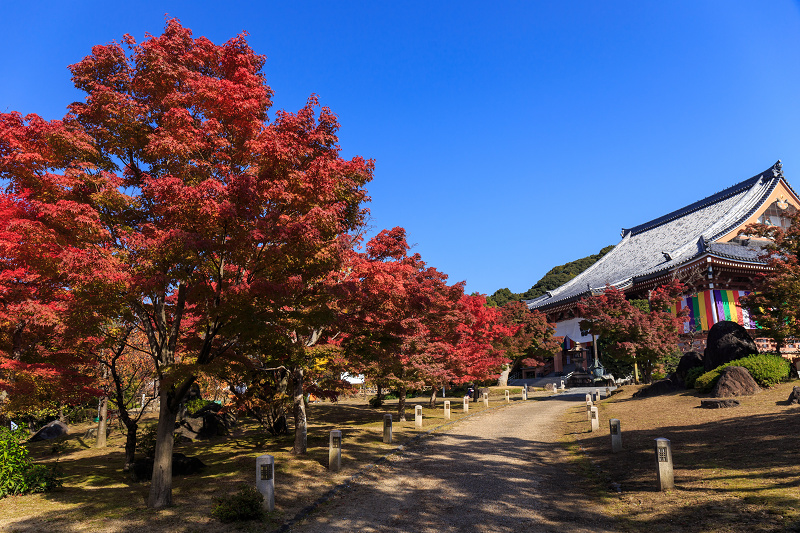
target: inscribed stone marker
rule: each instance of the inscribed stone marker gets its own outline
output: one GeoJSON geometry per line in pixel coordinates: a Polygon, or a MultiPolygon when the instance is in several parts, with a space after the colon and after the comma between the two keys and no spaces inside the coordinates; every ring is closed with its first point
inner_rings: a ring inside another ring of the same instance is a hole
{"type": "Polygon", "coordinates": [[[420,405],[416,405],[415,408],[415,427],[418,428],[422,428],[423,425],[422,420],[422,406],[420,405]]]}
{"type": "Polygon", "coordinates": [[[610,419],[609,422],[610,426],[610,430],[612,445],[612,453],[619,453],[622,449],[621,427],[619,419],[610,419]]]}
{"type": "Polygon", "coordinates": [[[274,456],[270,455],[262,455],[257,457],[256,464],[256,487],[263,497],[263,506],[266,511],[273,511],[275,503],[274,496],[274,456]]]}
{"type": "Polygon", "coordinates": [[[671,450],[671,443],[669,439],[663,438],[657,438],[655,442],[657,473],[657,484],[660,491],[662,491],[674,488],[674,473],[671,450]]]}
{"type": "Polygon", "coordinates": [[[390,444],[392,443],[392,414],[385,414],[384,417],[383,438],[383,442],[390,444]]]}
{"type": "Polygon", "coordinates": [[[340,430],[331,430],[329,440],[329,470],[331,471],[338,472],[341,468],[341,446],[342,436],[340,430]]]}
{"type": "Polygon", "coordinates": [[[599,430],[599,413],[597,407],[593,406],[591,409],[591,431],[593,432],[599,430]]]}
{"type": "Polygon", "coordinates": [[[450,401],[445,400],[447,401],[444,401],[444,416],[446,420],[450,420],[451,418],[451,412],[450,401]]]}

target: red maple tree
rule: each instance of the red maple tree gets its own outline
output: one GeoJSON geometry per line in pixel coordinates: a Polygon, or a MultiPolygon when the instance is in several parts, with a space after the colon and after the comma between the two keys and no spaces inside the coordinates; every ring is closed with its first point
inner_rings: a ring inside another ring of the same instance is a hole
{"type": "Polygon", "coordinates": [[[52,275],[75,302],[74,311],[85,313],[83,336],[97,338],[101,346],[114,346],[113,326],[133,322],[144,331],[160,385],[160,408],[154,470],[148,505],[159,508],[171,503],[172,432],[179,407],[200,369],[220,360],[242,357],[255,346],[253,328],[268,329],[294,347],[288,351],[301,396],[303,353],[318,330],[306,302],[324,299],[318,289],[331,272],[340,270],[347,245],[342,236],[363,223],[364,184],[372,178],[372,163],[359,157],[346,161],[339,156],[336,117],[312,96],[298,113],[278,112],[272,122],[268,116],[272,93],[261,71],[265,59],[250,49],[243,35],[218,46],[170,19],[162,36],[148,36],[138,44],[128,35],[119,43],[93,47],[91,54],[71,67],[74,85],[87,94],[85,101],[73,103],[63,121],[46,122],[38,117],[3,113],[0,134],[0,177],[11,183],[9,191],[36,203],[37,216],[59,237],[69,235],[72,255],[58,254],[52,275]]]}

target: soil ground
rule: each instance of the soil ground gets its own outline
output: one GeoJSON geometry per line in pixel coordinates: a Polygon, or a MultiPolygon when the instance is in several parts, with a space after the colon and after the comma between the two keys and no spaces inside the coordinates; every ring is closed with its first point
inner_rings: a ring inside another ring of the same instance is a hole
{"type": "Polygon", "coordinates": [[[627,387],[599,404],[600,432],[590,432],[584,406],[571,407],[563,421],[562,430],[572,452],[582,459],[585,474],[595,480],[611,513],[618,518],[619,530],[635,532],[709,532],[800,531],[800,407],[786,402],[796,381],[771,388],[753,396],[738,398],[741,406],[727,409],[700,409],[701,396],[693,391],[683,391],[645,399],[631,398],[638,387],[627,387]],[[656,491],[655,438],[670,438],[676,489],[663,492],[656,491]],[[611,453],[610,418],[619,418],[622,432],[623,452],[611,453]]]}

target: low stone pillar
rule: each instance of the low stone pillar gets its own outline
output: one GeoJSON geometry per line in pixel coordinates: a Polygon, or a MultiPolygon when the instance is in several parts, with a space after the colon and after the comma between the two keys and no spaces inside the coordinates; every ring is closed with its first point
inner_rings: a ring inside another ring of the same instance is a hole
{"type": "Polygon", "coordinates": [[[486,393],[483,393],[483,398],[484,406],[487,407],[488,407],[488,393],[484,392],[486,393]]]}
{"type": "Polygon", "coordinates": [[[392,431],[393,427],[392,416],[391,414],[384,414],[383,435],[383,442],[390,444],[392,443],[392,431]]]}
{"type": "Polygon", "coordinates": [[[506,403],[510,403],[510,392],[507,390],[505,390],[504,393],[506,403]]]}
{"type": "Polygon", "coordinates": [[[467,397],[466,396],[463,400],[463,412],[466,413],[469,411],[469,398],[467,397]]]}
{"type": "Polygon", "coordinates": [[[329,471],[338,472],[341,468],[341,446],[342,436],[340,430],[331,430],[329,440],[329,471]]]}
{"type": "Polygon", "coordinates": [[[585,400],[586,402],[590,402],[592,401],[592,397],[591,394],[587,393],[585,396],[585,400]]]}
{"type": "Polygon", "coordinates": [[[263,497],[263,508],[269,512],[273,511],[275,506],[274,491],[274,456],[270,455],[262,455],[257,457],[256,462],[256,487],[263,497]]]}
{"type": "Polygon", "coordinates": [[[599,430],[599,412],[597,406],[591,406],[591,431],[594,432],[599,430]]]}
{"type": "Polygon", "coordinates": [[[619,419],[609,419],[612,448],[612,453],[617,453],[622,451],[622,447],[621,428],[619,419]]]}
{"type": "Polygon", "coordinates": [[[587,421],[591,421],[591,410],[594,404],[593,404],[591,400],[586,400],[586,405],[587,421]]]}
{"type": "Polygon", "coordinates": [[[594,394],[595,396],[594,401],[596,402],[600,401],[601,398],[599,389],[595,389],[594,394]]]}
{"type": "Polygon", "coordinates": [[[420,405],[416,405],[415,408],[415,427],[418,428],[422,428],[423,425],[422,420],[422,406],[420,405]]]}
{"type": "Polygon", "coordinates": [[[522,388],[522,400],[525,401],[528,399],[527,390],[527,385],[522,388]]]}
{"type": "Polygon", "coordinates": [[[451,419],[451,412],[450,401],[445,400],[447,401],[444,401],[444,417],[447,421],[451,419]]]}
{"type": "Polygon", "coordinates": [[[559,387],[562,391],[565,390],[565,382],[562,378],[562,380],[560,380],[560,387],[559,387]]]}
{"type": "Polygon", "coordinates": [[[655,446],[657,470],[657,484],[660,491],[662,491],[674,488],[674,474],[670,440],[665,438],[655,439],[655,446]]]}

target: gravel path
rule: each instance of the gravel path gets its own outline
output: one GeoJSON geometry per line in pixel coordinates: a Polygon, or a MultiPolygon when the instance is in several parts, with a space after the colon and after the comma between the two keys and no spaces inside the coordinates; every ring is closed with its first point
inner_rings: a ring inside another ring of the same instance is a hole
{"type": "Polygon", "coordinates": [[[558,444],[558,420],[565,409],[577,398],[554,397],[550,399],[515,403],[508,407],[479,414],[450,427],[448,431],[425,439],[373,469],[304,520],[291,528],[291,533],[336,532],[561,532],[598,532],[615,531],[599,506],[588,498],[581,489],[579,478],[565,464],[565,453],[558,444]]]}

